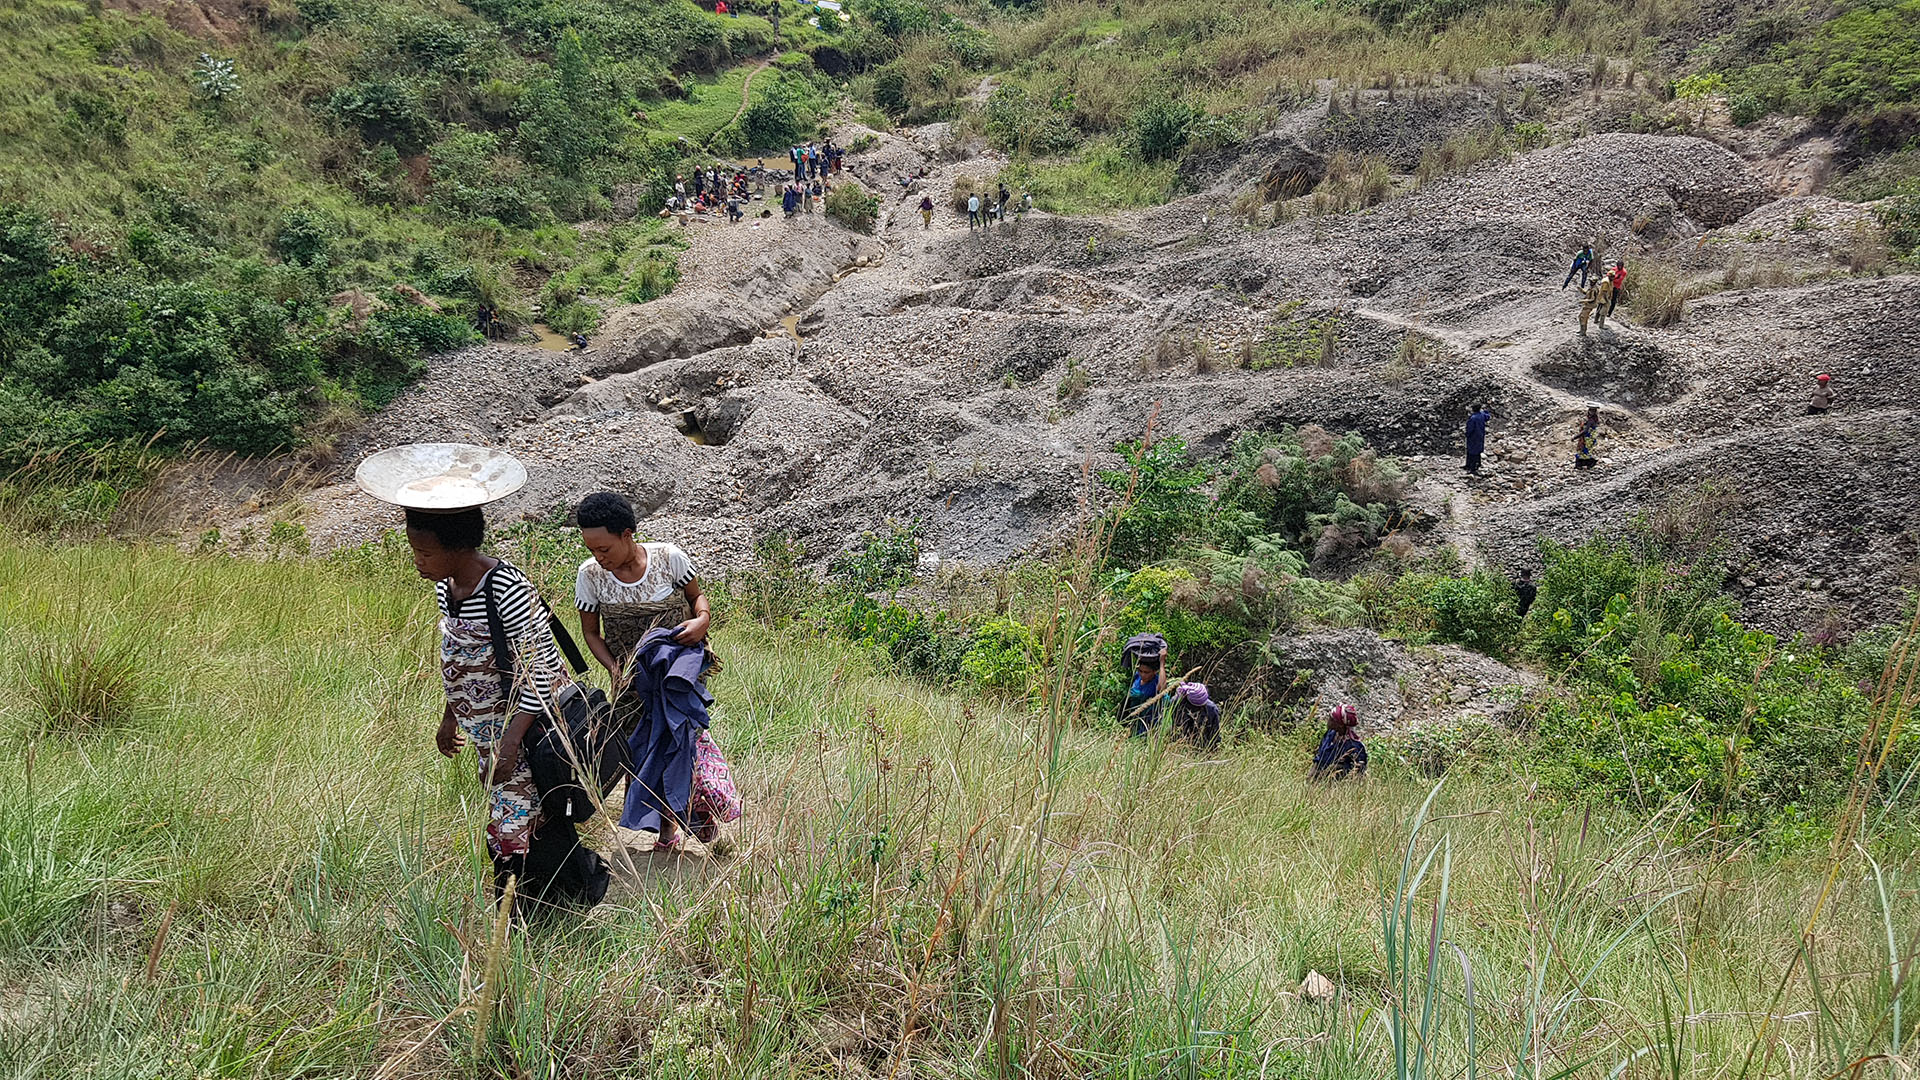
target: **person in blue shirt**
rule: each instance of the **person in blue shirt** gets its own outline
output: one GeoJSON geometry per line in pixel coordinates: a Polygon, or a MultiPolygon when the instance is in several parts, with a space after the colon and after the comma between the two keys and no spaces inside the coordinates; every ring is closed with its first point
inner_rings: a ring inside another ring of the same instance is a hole
{"type": "Polygon", "coordinates": [[[1326,732],[1315,753],[1310,778],[1316,780],[1330,780],[1365,776],[1368,758],[1365,745],[1357,736],[1357,709],[1351,704],[1344,704],[1334,708],[1329,714],[1326,732]]]}
{"type": "Polygon", "coordinates": [[[1575,256],[1563,284],[1563,290],[1570,284],[1576,272],[1580,275],[1582,288],[1586,289],[1589,273],[1593,271],[1592,266],[1595,256],[1591,245],[1583,245],[1582,249],[1575,256]]]}
{"type": "Polygon", "coordinates": [[[1121,706],[1119,719],[1133,736],[1141,736],[1158,727],[1165,702],[1166,679],[1165,675],[1166,641],[1157,634],[1143,633],[1130,638],[1123,650],[1123,657],[1134,675],[1121,706]]]}
{"type": "Polygon", "coordinates": [[[1477,474],[1480,470],[1490,413],[1484,403],[1476,406],[1466,423],[1466,471],[1477,474]]]}

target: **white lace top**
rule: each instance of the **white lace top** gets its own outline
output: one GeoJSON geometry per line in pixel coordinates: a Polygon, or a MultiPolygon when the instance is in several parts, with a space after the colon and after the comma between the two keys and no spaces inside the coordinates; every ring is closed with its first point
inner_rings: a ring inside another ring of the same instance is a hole
{"type": "Polygon", "coordinates": [[[622,581],[590,557],[581,564],[576,578],[576,607],[583,612],[597,612],[603,604],[639,603],[659,603],[684,588],[698,577],[697,569],[688,555],[675,545],[668,543],[645,543],[646,566],[641,578],[631,583],[622,581]]]}

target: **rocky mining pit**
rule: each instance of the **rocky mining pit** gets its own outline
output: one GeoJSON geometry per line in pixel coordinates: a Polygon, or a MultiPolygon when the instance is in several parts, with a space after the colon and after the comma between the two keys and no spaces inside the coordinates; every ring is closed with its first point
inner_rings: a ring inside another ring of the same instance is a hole
{"type": "MultiPolygon", "coordinates": [[[[1153,210],[1088,220],[1032,213],[1019,223],[971,231],[945,198],[955,177],[992,177],[1004,162],[932,129],[878,139],[848,170],[884,202],[874,236],[855,235],[822,214],[694,224],[681,285],[666,299],[615,311],[585,353],[486,345],[437,358],[428,377],[341,445],[337,475],[305,497],[309,527],[321,546],[359,541],[395,520],[345,482],[361,454],[408,440],[463,440],[502,445],[527,461],[534,482],[501,511],[544,515],[595,488],[624,490],[643,509],[645,533],[677,541],[713,568],[750,560],[755,536],[783,530],[821,559],[885,521],[921,518],[941,559],[987,564],[1017,558],[1073,527],[1089,494],[1088,470],[1113,464],[1115,442],[1153,429],[1216,450],[1239,430],[1314,423],[1362,435],[1414,465],[1428,544],[1455,543],[1468,558],[1511,568],[1531,560],[1535,538],[1620,529],[1639,513],[1713,513],[1732,544],[1733,585],[1760,626],[1787,631],[1838,616],[1855,623],[1892,616],[1918,553],[1920,493],[1911,459],[1919,442],[1920,277],[1859,272],[1869,211],[1794,190],[1765,159],[1698,138],[1609,133],[1580,137],[1427,184],[1360,212],[1243,220],[1260,195],[1316,182],[1343,146],[1398,154],[1410,128],[1458,126],[1498,105],[1481,89],[1441,101],[1404,95],[1330,116],[1325,102],[1290,116],[1236,154],[1188,164],[1193,194],[1153,210]],[[1583,241],[1636,262],[1665,261],[1711,290],[1669,328],[1639,326],[1626,303],[1606,328],[1578,335],[1576,289],[1561,287],[1567,258],[1583,241]],[[1487,471],[1470,482],[1461,469],[1462,421],[1481,400],[1494,410],[1487,471]],[[1606,418],[1600,469],[1575,474],[1569,442],[1589,402],[1606,418]],[[1260,352],[1263,342],[1328,318],[1337,327],[1331,349],[1260,352]],[[929,231],[895,176],[926,165],[939,211],[929,231]],[[1804,415],[1815,372],[1832,372],[1842,405],[1828,417],[1804,415]],[[1279,355],[1260,371],[1241,362],[1279,355]]],[[[1578,76],[1532,68],[1507,76],[1567,99],[1578,76]]]]}

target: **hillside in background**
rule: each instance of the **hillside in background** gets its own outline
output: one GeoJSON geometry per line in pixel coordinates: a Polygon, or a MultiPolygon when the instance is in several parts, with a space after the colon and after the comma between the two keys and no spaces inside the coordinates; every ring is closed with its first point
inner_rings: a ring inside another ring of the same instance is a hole
{"type": "MultiPolygon", "coordinates": [[[[1294,3],[854,0],[848,21],[784,0],[750,0],[730,19],[688,0],[426,3],[403,0],[14,2],[0,18],[0,129],[8,138],[0,184],[0,458],[15,465],[38,449],[151,438],[258,453],[330,436],[420,374],[422,358],[469,341],[480,304],[501,313],[507,332],[538,318],[557,331],[592,330],[609,305],[649,300],[673,287],[678,236],[650,224],[674,169],[818,136],[834,109],[851,109],[872,125],[937,123],[983,136],[1014,159],[1008,180],[1062,211],[1148,205],[1206,184],[1211,170],[1291,108],[1328,93],[1470,81],[1485,67],[1535,61],[1586,70],[1623,90],[1578,129],[1688,130],[1707,114],[1670,106],[1672,97],[1720,101],[1736,125],[1764,125],[1776,112],[1816,117],[1855,198],[1913,197],[1916,60],[1914,0],[1724,8],[1680,0],[1294,3]]],[[[1511,121],[1434,150],[1432,169],[1453,169],[1545,134],[1518,98],[1511,121]]]]}

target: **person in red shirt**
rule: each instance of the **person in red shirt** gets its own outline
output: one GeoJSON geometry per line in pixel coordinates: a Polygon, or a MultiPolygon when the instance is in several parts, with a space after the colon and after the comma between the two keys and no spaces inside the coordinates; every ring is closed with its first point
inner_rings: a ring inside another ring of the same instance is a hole
{"type": "Polygon", "coordinates": [[[1612,296],[1608,308],[1608,314],[1611,315],[1623,291],[1626,272],[1623,258],[1618,260],[1608,272],[1613,288],[1612,296]]]}

